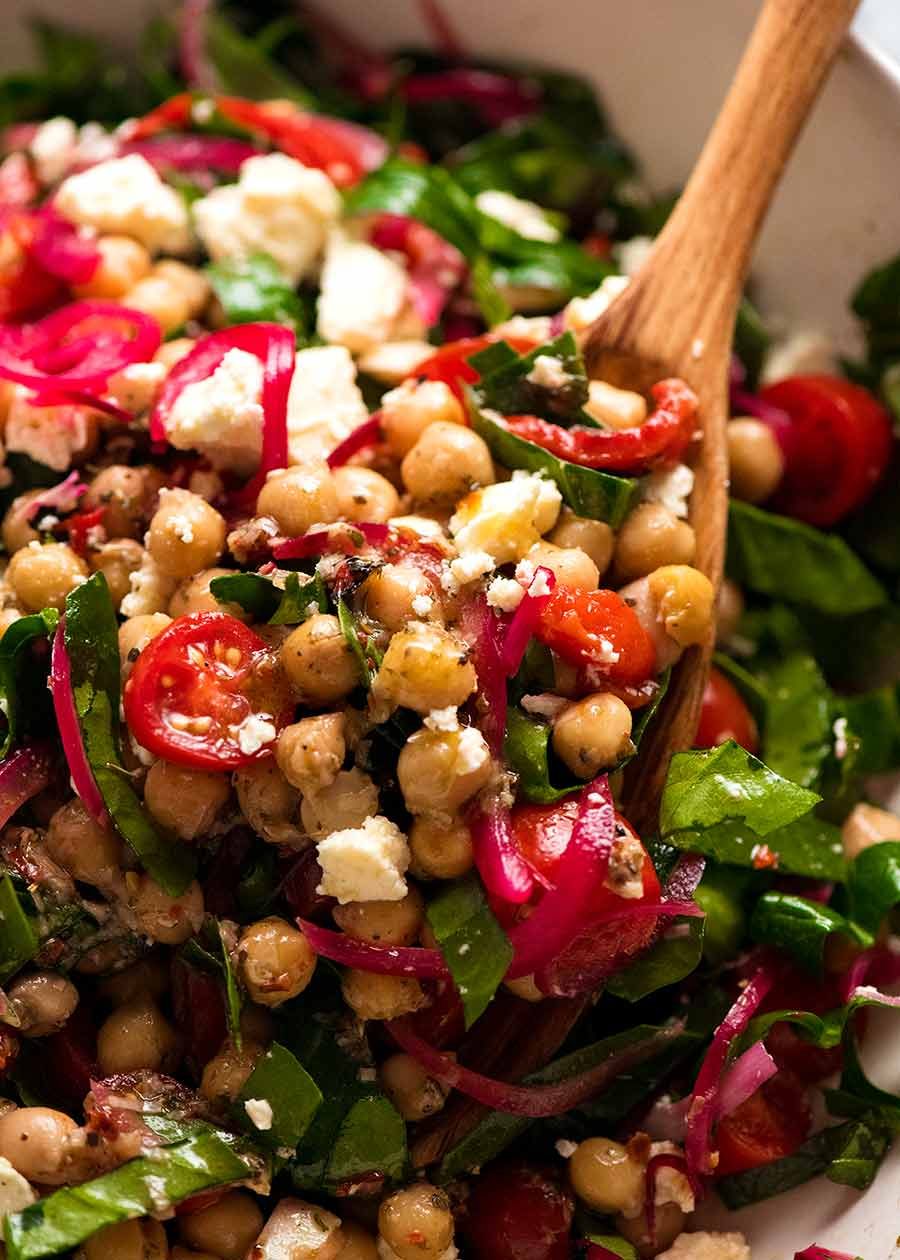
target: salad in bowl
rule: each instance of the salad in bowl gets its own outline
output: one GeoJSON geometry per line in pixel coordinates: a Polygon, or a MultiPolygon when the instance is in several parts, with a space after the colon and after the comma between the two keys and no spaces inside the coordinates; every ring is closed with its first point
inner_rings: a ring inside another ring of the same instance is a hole
{"type": "MultiPolygon", "coordinates": [[[[647,394],[586,376],[582,338],[637,271],[675,199],[653,200],[589,86],[567,73],[473,58],[439,8],[426,4],[436,49],[379,54],[317,7],[186,4],[150,24],[127,66],[80,33],[36,26],[44,68],[0,81],[0,540],[0,1204],[7,1260],[74,1255],[83,1260],[609,1260],[750,1260],[744,1234],[691,1221],[704,1199],[741,1209],[819,1177],[863,1194],[900,1130],[900,1099],[866,1074],[864,1054],[873,1014],[899,1005],[900,818],[885,805],[900,760],[898,444],[900,392],[900,260],[888,260],[851,294],[867,353],[847,362],[810,334],[774,337],[748,298],[736,322],[730,382],[728,576],[718,589],[696,560],[694,462],[704,419],[689,381],[661,378],[647,394]],[[693,747],[669,750],[660,800],[645,788],[682,667],[713,654],[693,747]]],[[[841,1260],[842,1254],[798,1237],[797,1260],[841,1260]]]]}

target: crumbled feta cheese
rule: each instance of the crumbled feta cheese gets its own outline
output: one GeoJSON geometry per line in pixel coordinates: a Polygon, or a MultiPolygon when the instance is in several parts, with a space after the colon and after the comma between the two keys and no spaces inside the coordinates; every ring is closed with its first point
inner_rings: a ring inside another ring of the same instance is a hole
{"type": "Polygon", "coordinates": [[[487,590],[487,601],[490,606],[502,612],[512,612],[517,608],[525,593],[523,586],[517,580],[505,578],[501,576],[493,579],[487,590]]]}
{"type": "Polygon", "coordinates": [[[372,347],[358,358],[359,370],[384,384],[394,386],[398,385],[413,373],[418,365],[435,352],[434,346],[424,340],[413,339],[387,342],[372,347]]]}
{"type": "Polygon", "coordinates": [[[118,140],[100,124],[95,122],[87,122],[78,129],[77,150],[77,160],[80,165],[91,165],[106,161],[117,156],[118,150],[118,140]]]}
{"type": "Polygon", "coordinates": [[[495,220],[527,239],[551,242],[559,240],[560,232],[548,218],[542,208],[534,202],[520,198],[501,190],[484,190],[476,196],[476,205],[482,213],[495,220]]]}
{"type": "Polygon", "coordinates": [[[491,555],[485,551],[478,550],[468,552],[450,562],[450,573],[454,581],[459,585],[465,585],[493,571],[495,564],[491,555]]]}
{"type": "Polygon", "coordinates": [[[250,158],[241,165],[238,183],[220,186],[193,204],[193,214],[198,234],[211,258],[242,257],[261,251],[271,255],[288,281],[295,283],[308,273],[322,252],[329,226],[337,220],[341,206],[340,197],[328,176],[281,153],[270,153],[250,158]]]}
{"type": "MultiPolygon", "coordinates": [[[[695,1210],[695,1199],[690,1182],[685,1173],[676,1168],[664,1166],[658,1170],[654,1183],[655,1190],[654,1201],[656,1206],[672,1203],[676,1204],[684,1213],[689,1214],[695,1210]]],[[[682,1149],[670,1140],[652,1142],[650,1149],[650,1158],[664,1154],[683,1155],[682,1149]]]]}
{"type": "Polygon", "coordinates": [[[356,371],[349,352],[344,346],[325,346],[301,350],[297,354],[288,400],[287,423],[290,464],[296,464],[324,457],[359,425],[368,419],[368,411],[356,381],[356,371]]]}
{"type": "Polygon", "coordinates": [[[53,184],[62,178],[68,169],[73,158],[78,139],[78,131],[74,122],[69,118],[59,116],[43,122],[36,131],[28,147],[34,162],[38,179],[44,184],[53,184]]]}
{"type": "Polygon", "coordinates": [[[107,383],[106,393],[120,406],[136,415],[146,411],[152,406],[167,375],[167,369],[163,363],[153,362],[139,362],[128,365],[110,377],[107,383]]]}
{"type": "Polygon", "coordinates": [[[411,859],[406,838],[390,819],[377,815],[366,819],[361,827],[335,831],[318,843],[318,856],[323,874],[322,881],[317,890],[320,894],[335,896],[342,905],[351,901],[400,900],[406,895],[407,887],[404,876],[411,859]]]}
{"type": "Polygon", "coordinates": [[[848,750],[848,742],[847,738],[848,724],[846,717],[839,717],[834,721],[832,729],[834,737],[834,755],[837,760],[842,760],[846,757],[848,750]]]}
{"type": "Polygon", "coordinates": [[[528,592],[530,595],[537,598],[546,596],[551,593],[551,588],[546,571],[542,571],[540,567],[529,585],[528,592]]]}
{"type": "Polygon", "coordinates": [[[628,286],[629,280],[627,276],[607,276],[597,290],[583,298],[577,297],[570,300],[563,312],[564,328],[577,332],[587,329],[628,286]]]}
{"type": "Polygon", "coordinates": [[[5,1157],[0,1157],[0,1220],[7,1215],[20,1211],[36,1201],[37,1197],[26,1178],[21,1175],[5,1157]]]}
{"type": "Polygon", "coordinates": [[[630,278],[638,271],[645,261],[653,246],[653,238],[645,235],[639,235],[620,243],[614,250],[615,257],[618,265],[624,275],[630,278]]]}
{"type": "Polygon", "coordinates": [[[523,696],[520,702],[521,706],[525,711],[547,719],[553,721],[569,706],[570,702],[567,698],[551,693],[539,693],[541,694],[523,696]]]}
{"type": "Polygon", "coordinates": [[[549,341],[553,338],[554,330],[553,318],[549,316],[533,316],[515,315],[511,318],[494,327],[493,331],[500,336],[506,338],[520,337],[541,344],[549,341]]]}
{"type": "Polygon", "coordinates": [[[476,727],[464,727],[459,734],[455,762],[455,768],[460,776],[481,770],[490,759],[490,751],[483,735],[476,727]]]}
{"type": "Polygon", "coordinates": [[[246,755],[252,755],[274,741],[277,735],[277,728],[271,721],[256,714],[250,714],[234,729],[241,751],[246,755]]]}
{"type": "Polygon", "coordinates": [[[570,1159],[574,1154],[578,1148],[578,1144],[572,1141],[564,1139],[559,1139],[555,1144],[555,1148],[560,1157],[564,1159],[570,1159]]]}
{"type": "Polygon", "coordinates": [[[760,376],[760,384],[764,386],[795,375],[814,374],[834,374],[837,367],[834,343],[821,331],[800,329],[794,332],[784,339],[775,343],[766,356],[760,376]]]}
{"type": "Polygon", "coordinates": [[[163,182],[149,162],[137,153],[100,163],[65,179],[56,194],[54,203],[60,213],[73,222],[106,233],[119,233],[131,236],[143,243],[152,252],[183,254],[190,251],[192,240],[186,204],[178,192],[163,182]]]}
{"type": "Polygon", "coordinates": [[[94,430],[89,409],[83,405],[67,404],[51,406],[37,406],[29,390],[23,385],[13,386],[4,432],[6,449],[12,452],[22,452],[34,460],[58,471],[67,471],[71,468],[74,456],[89,449],[94,430]]]}
{"type": "Polygon", "coordinates": [[[518,470],[510,481],[496,483],[473,492],[460,501],[450,523],[450,529],[461,555],[486,552],[498,564],[520,560],[539,539],[553,527],[559,514],[562,498],[556,483],[536,474],[524,473],[518,470]]]}
{"type": "Polygon", "coordinates": [[[273,1110],[269,1101],[265,1099],[247,1099],[244,1103],[244,1110],[256,1129],[263,1131],[271,1130],[273,1122],[273,1110]]]}
{"type": "Polygon", "coordinates": [[[643,500],[660,504],[677,517],[684,518],[688,516],[688,500],[693,489],[694,481],[693,471],[687,465],[678,463],[668,468],[658,469],[642,479],[640,493],[643,500]]]}
{"type": "Polygon", "coordinates": [[[339,229],[333,229],[329,236],[321,278],[321,290],[318,302],[318,332],[327,342],[346,346],[351,352],[362,353],[389,339],[407,296],[408,280],[405,268],[393,258],[367,242],[355,240],[339,229]]]}
{"type": "Polygon", "coordinates": [[[252,472],[258,464],[262,447],[263,411],[261,401],[263,386],[263,366],[257,356],[238,348],[228,350],[215,371],[209,376],[186,385],[178,395],[165,420],[168,441],[178,450],[196,450],[207,456],[215,467],[232,469],[242,475],[252,472]]]}
{"type": "Polygon", "coordinates": [[[538,355],[531,370],[525,378],[531,383],[542,388],[557,389],[565,387],[571,380],[562,361],[558,357],[549,355],[538,355]]]}
{"type": "Polygon", "coordinates": [[[656,1260],[751,1260],[750,1249],[743,1235],[737,1232],[722,1233],[718,1232],[697,1231],[689,1233],[682,1233],[669,1248],[658,1256],[656,1260]]]}
{"type": "Polygon", "coordinates": [[[120,612],[124,618],[166,611],[178,580],[161,569],[148,551],[144,551],[140,567],[130,574],[130,590],[121,601],[120,612]]]}
{"type": "Polygon", "coordinates": [[[422,618],[427,617],[432,610],[434,605],[434,601],[432,597],[426,594],[419,594],[414,597],[412,601],[412,609],[416,616],[422,618]]]}

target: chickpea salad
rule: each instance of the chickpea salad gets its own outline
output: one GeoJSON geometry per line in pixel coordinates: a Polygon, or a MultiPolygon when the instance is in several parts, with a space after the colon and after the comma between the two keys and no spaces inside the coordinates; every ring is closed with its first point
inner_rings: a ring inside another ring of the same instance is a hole
{"type": "MultiPolygon", "coordinates": [[[[866,1046],[899,981],[900,817],[890,809],[891,773],[900,770],[900,452],[900,256],[864,278],[851,299],[865,352],[846,362],[812,329],[775,337],[747,298],[736,322],[731,382],[728,575],[718,591],[696,562],[693,461],[703,420],[688,382],[661,379],[647,395],[586,377],[581,337],[638,269],[675,198],[652,198],[588,84],[561,71],[477,60],[434,2],[421,5],[435,48],[381,55],[319,6],[187,2],[149,24],[129,60],[76,31],[35,23],[39,69],[0,80],[0,1206],[6,1260],[610,1260],[751,1260],[743,1233],[705,1230],[691,1215],[711,1197],[741,1209],[819,1177],[864,1194],[900,1129],[900,1098],[866,1074],[866,1046]],[[694,747],[672,754],[658,810],[639,787],[682,665],[716,639],[694,747]]],[[[795,1260],[855,1260],[801,1237],[795,1260]]]]}

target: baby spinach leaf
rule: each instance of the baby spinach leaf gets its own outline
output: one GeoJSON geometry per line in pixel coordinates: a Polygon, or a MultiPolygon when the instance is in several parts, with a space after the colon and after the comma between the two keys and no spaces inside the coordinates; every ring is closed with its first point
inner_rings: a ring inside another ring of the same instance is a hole
{"type": "Polygon", "coordinates": [[[821,612],[845,616],[882,605],[888,600],[884,588],[843,540],[836,534],[823,532],[803,523],[733,499],[730,504],[727,566],[729,575],[740,584],[755,592],[809,607],[821,612]]]}
{"type": "Polygon", "coordinates": [[[230,257],[208,265],[206,271],[214,292],[222,306],[230,324],[240,324],[259,321],[270,321],[293,328],[299,340],[305,338],[308,332],[304,307],[293,286],[286,282],[280,269],[271,256],[265,253],[255,253],[245,257],[230,257]]]}
{"type": "Polygon", "coordinates": [[[68,1251],[107,1225],[151,1214],[163,1203],[176,1204],[207,1188],[239,1181],[248,1175],[248,1165],[212,1130],[206,1130],[175,1144],[159,1148],[150,1156],[133,1159],[114,1171],[80,1185],[58,1189],[45,1198],[5,1218],[5,1237],[8,1260],[34,1260],[68,1251]]]}
{"type": "Polygon", "coordinates": [[[156,828],[130,784],[128,773],[121,764],[119,740],[120,668],[116,616],[104,575],[98,572],[67,595],[63,631],[71,667],[72,689],[85,752],[98,788],[115,827],[137,855],[148,872],[167,893],[176,897],[186,889],[195,872],[195,860],[188,847],[165,838],[156,828]]]}
{"type": "Polygon", "coordinates": [[[0,984],[4,983],[39,952],[40,941],[29,917],[25,912],[8,873],[4,872],[0,877],[0,922],[2,926],[0,933],[0,984]]]}
{"type": "Polygon", "coordinates": [[[213,579],[210,584],[211,593],[222,603],[235,603],[253,616],[254,620],[276,625],[301,623],[315,611],[325,612],[328,606],[327,595],[321,576],[317,574],[310,579],[304,574],[292,572],[287,575],[284,588],[277,586],[271,578],[257,573],[233,573],[213,579]]]}
{"type": "Polygon", "coordinates": [[[864,849],[849,865],[847,875],[847,891],[852,914],[857,921],[872,932],[877,932],[886,914],[900,903],[900,841],[885,841],[864,849]]]}
{"type": "Polygon", "coordinates": [[[823,880],[840,881],[846,876],[839,828],[811,813],[766,834],[765,841],[752,828],[741,822],[725,821],[705,829],[694,829],[673,833],[666,838],[670,843],[683,851],[699,853],[722,863],[753,869],[766,865],[764,858],[766,849],[775,859],[779,871],[823,880]]]}
{"type": "Polygon", "coordinates": [[[368,176],[345,196],[345,209],[348,215],[375,213],[381,211],[413,218],[424,223],[459,250],[470,261],[482,252],[480,237],[480,216],[474,202],[448,172],[439,167],[416,164],[400,158],[393,158],[368,176]]]}
{"type": "Polygon", "coordinates": [[[337,603],[337,614],[340,627],[346,642],[356,660],[361,684],[366,688],[370,687],[379,662],[374,656],[374,645],[363,646],[356,619],[344,599],[339,599],[337,603]]]}
{"type": "Polygon", "coordinates": [[[428,906],[427,917],[462,1000],[467,1028],[479,1017],[491,1001],[511,962],[513,950],[511,944],[488,906],[481,882],[475,877],[468,877],[442,890],[428,906]]]}
{"type": "Polygon", "coordinates": [[[866,948],[874,942],[872,936],[853,922],[829,907],[788,893],[770,891],[763,894],[756,903],[749,924],[750,935],[757,942],[774,946],[790,955],[809,971],[819,974],[823,971],[825,943],[832,933],[839,933],[852,942],[866,948]]]}
{"type": "Polygon", "coordinates": [[[33,730],[50,707],[46,687],[49,653],[45,652],[43,662],[37,662],[31,650],[32,645],[52,634],[57,626],[59,615],[56,609],[49,608],[31,615],[21,617],[10,625],[0,640],[0,711],[6,719],[6,733],[0,741],[0,758],[6,757],[17,739],[20,714],[24,725],[33,730]]]}
{"type": "Polygon", "coordinates": [[[259,1060],[240,1092],[235,1109],[242,1126],[260,1145],[286,1154],[294,1151],[322,1103],[322,1095],[317,1085],[291,1052],[275,1041],[259,1060]],[[263,1123],[258,1125],[254,1102],[271,1107],[271,1117],[263,1116],[263,1123]],[[270,1127],[264,1127],[268,1118],[270,1127]]]}
{"type": "Polygon", "coordinates": [[[638,1252],[632,1244],[618,1235],[614,1236],[593,1232],[584,1235],[591,1243],[599,1245],[609,1252],[623,1260],[639,1260],[638,1252]]]}
{"type": "Polygon", "coordinates": [[[765,671],[766,698],[762,748],[766,764],[775,772],[805,788],[815,788],[825,763],[832,751],[833,740],[830,690],[814,658],[804,653],[795,653],[765,671]]]}
{"type": "Polygon", "coordinates": [[[706,921],[701,918],[681,918],[667,921],[671,924],[662,936],[648,951],[625,968],[609,977],[605,987],[611,994],[632,1003],[639,1001],[660,989],[676,983],[695,971],[702,956],[706,921]]]}
{"type": "Polygon", "coordinates": [[[517,795],[530,802],[547,804],[555,802],[581,789],[584,783],[572,781],[569,785],[558,786],[552,782],[550,763],[550,740],[552,731],[549,723],[531,718],[514,705],[507,710],[507,726],[504,745],[504,754],[509,767],[517,776],[517,795]]]}
{"type": "Polygon", "coordinates": [[[618,527],[627,515],[636,493],[638,484],[634,479],[615,476],[560,459],[536,444],[514,434],[506,427],[502,416],[488,409],[483,411],[477,404],[477,397],[470,391],[468,401],[472,426],[487,443],[495,459],[508,468],[544,473],[557,483],[564,500],[578,515],[608,522],[612,527],[618,527]]]}
{"type": "Polygon", "coordinates": [[[315,108],[315,99],[301,83],[273,60],[261,39],[247,37],[219,11],[212,11],[205,21],[206,51],[215,69],[222,91],[258,100],[268,98],[292,100],[309,108],[315,108]]]}
{"type": "Polygon", "coordinates": [[[838,697],[834,706],[846,720],[851,731],[858,737],[860,744],[856,765],[857,771],[862,774],[877,773],[900,767],[900,683],[895,683],[850,697],[838,697]]]}
{"type": "Polygon", "coordinates": [[[242,995],[232,964],[224,924],[212,916],[208,916],[199,935],[188,940],[180,951],[186,961],[204,970],[221,975],[225,991],[225,1007],[229,1034],[239,1050],[242,1045],[240,1019],[243,1002],[242,995]]]}
{"type": "Polygon", "coordinates": [[[567,332],[525,354],[501,355],[501,347],[511,350],[505,343],[497,343],[471,358],[471,365],[480,373],[481,379],[473,389],[481,409],[488,407],[505,415],[522,414],[538,415],[560,424],[583,423],[593,424],[581,411],[588,398],[588,382],[583,360],[572,332],[567,332]],[[536,361],[540,358],[551,359],[557,365],[562,384],[551,386],[541,383],[541,378],[533,379],[536,361]]]}
{"type": "Polygon", "coordinates": [[[713,966],[720,966],[738,954],[746,933],[746,916],[743,906],[744,899],[757,878],[752,872],[709,862],[693,898],[704,911],[703,955],[713,966]]]}

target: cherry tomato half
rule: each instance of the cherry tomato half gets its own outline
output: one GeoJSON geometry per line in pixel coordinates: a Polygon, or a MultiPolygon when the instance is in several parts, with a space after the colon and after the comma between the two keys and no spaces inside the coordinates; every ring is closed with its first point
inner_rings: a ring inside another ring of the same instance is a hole
{"type": "Polygon", "coordinates": [[[619,684],[638,685],[651,678],[655,670],[656,658],[653,642],[632,608],[616,593],[608,590],[577,592],[558,586],[542,612],[536,635],[539,639],[570,664],[587,668],[591,676],[586,680],[596,687],[604,680],[619,684]]]}
{"type": "Polygon", "coordinates": [[[716,1171],[719,1177],[768,1164],[791,1154],[806,1140],[811,1124],[811,1113],[808,1098],[800,1080],[789,1072],[783,1071],[775,1075],[729,1115],[721,1120],[716,1131],[719,1160],[716,1171]]]}
{"type": "Polygon", "coordinates": [[[468,363],[469,358],[499,340],[504,340],[520,354],[530,351],[537,344],[535,340],[519,337],[502,338],[492,333],[476,337],[461,338],[447,343],[417,366],[411,377],[441,381],[447,384],[459,399],[463,400],[463,385],[473,383],[479,379],[479,373],[468,363]]]}
{"type": "Polygon", "coordinates": [[[124,691],[125,718],[138,743],[156,755],[193,768],[224,770],[240,768],[272,753],[277,730],[286,718],[290,697],[264,640],[235,618],[221,612],[201,612],[177,618],[140,653],[124,691]]]}
{"type": "Polygon", "coordinates": [[[789,414],[791,425],[784,435],[785,473],[772,504],[777,510],[818,527],[830,527],[861,506],[870,495],[887,467],[892,450],[892,426],[887,412],[866,389],[845,380],[825,375],[789,377],[761,391],[761,398],[789,414]]]}
{"type": "Polygon", "coordinates": [[[490,1167],[474,1181],[466,1206],[463,1230],[473,1260],[568,1260],[572,1253],[571,1229],[574,1212],[574,1199],[552,1171],[517,1162],[504,1162],[490,1167]]]}
{"type": "Polygon", "coordinates": [[[727,677],[716,668],[711,668],[703,697],[699,722],[693,746],[700,748],[712,748],[731,738],[752,754],[757,754],[759,746],[758,733],[753,716],[737,690],[727,677]]]}

